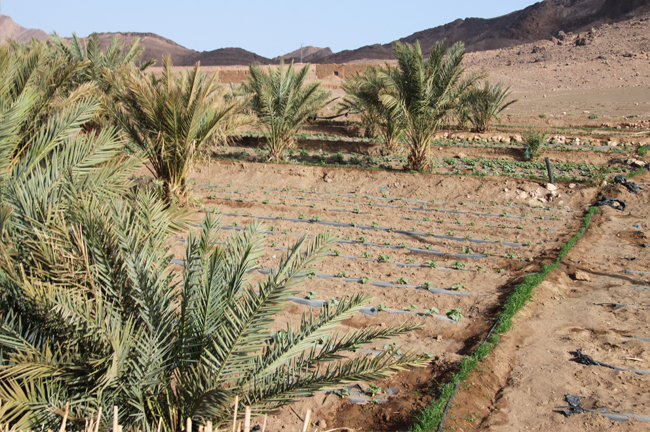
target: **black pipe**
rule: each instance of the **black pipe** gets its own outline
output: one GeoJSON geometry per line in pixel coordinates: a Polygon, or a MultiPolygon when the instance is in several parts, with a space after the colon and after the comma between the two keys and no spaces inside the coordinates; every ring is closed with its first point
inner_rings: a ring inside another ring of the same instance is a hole
{"type": "Polygon", "coordinates": [[[547,170],[548,175],[550,183],[554,185],[554,181],[552,169],[550,161],[548,157],[545,158],[545,159],[547,170]]]}

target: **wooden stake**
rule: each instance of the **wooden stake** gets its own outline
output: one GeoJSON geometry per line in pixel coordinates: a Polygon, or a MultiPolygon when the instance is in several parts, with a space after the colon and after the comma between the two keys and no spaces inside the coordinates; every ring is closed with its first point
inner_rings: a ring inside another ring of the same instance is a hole
{"type": "Polygon", "coordinates": [[[233,425],[232,432],[236,432],[236,423],[238,406],[239,398],[238,396],[235,396],[234,417],[233,415],[233,425]]]}
{"type": "Polygon", "coordinates": [[[60,430],[60,432],[65,432],[66,428],[66,424],[68,416],[69,408],[69,403],[66,403],[66,405],[62,422],[60,430]]]}
{"type": "Polygon", "coordinates": [[[191,432],[192,430],[192,419],[189,417],[188,416],[186,423],[186,432],[191,432]]]}
{"type": "Polygon", "coordinates": [[[118,423],[118,406],[114,406],[113,409],[113,432],[119,432],[118,423]]]}
{"type": "Polygon", "coordinates": [[[205,432],[212,432],[212,422],[210,421],[208,421],[205,426],[204,431],[205,432]]]}
{"type": "Polygon", "coordinates": [[[162,422],[162,417],[160,417],[159,420],[157,428],[157,432],[161,432],[162,422]]]}
{"type": "Polygon", "coordinates": [[[240,432],[242,430],[241,425],[242,427],[242,422],[240,421],[238,425],[237,430],[236,432],[240,432]]]}
{"type": "Polygon", "coordinates": [[[303,425],[302,432],[307,432],[309,427],[311,414],[311,410],[309,409],[308,409],[305,415],[305,417],[303,425]]]}
{"type": "Polygon", "coordinates": [[[266,425],[268,416],[268,414],[265,414],[263,422],[263,425],[261,429],[261,432],[265,432],[266,425]]]}
{"type": "Polygon", "coordinates": [[[118,432],[122,432],[123,431],[123,427],[122,425],[118,425],[118,432]]]}
{"type": "Polygon", "coordinates": [[[245,408],[244,427],[244,432],[250,432],[251,409],[250,407],[251,406],[246,406],[245,408]]]}
{"type": "Polygon", "coordinates": [[[99,426],[101,419],[102,411],[102,407],[100,406],[98,410],[97,418],[94,430],[94,432],[98,432],[99,426]]]}

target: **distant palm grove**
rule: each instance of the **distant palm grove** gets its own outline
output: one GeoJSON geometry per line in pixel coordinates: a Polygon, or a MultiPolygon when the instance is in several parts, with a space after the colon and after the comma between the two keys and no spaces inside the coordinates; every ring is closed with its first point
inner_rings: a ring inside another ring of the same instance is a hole
{"type": "Polygon", "coordinates": [[[189,225],[193,196],[189,177],[196,166],[245,125],[254,124],[263,135],[270,163],[283,161],[301,127],[328,104],[337,104],[339,112],[357,115],[366,136],[382,138],[384,154],[405,152],[408,171],[429,172],[432,164],[431,142],[440,125],[451,122],[482,132],[509,104],[510,89],[487,82],[484,73],[467,73],[463,67],[464,45],[438,43],[426,57],[418,45],[395,44],[396,65],[375,66],[344,80],[345,97],[335,102],[319,82],[307,82],[307,68],[250,66],[249,82],[233,88],[218,85],[215,76],[206,76],[198,65],[183,74],[174,73],[168,56],[157,74],[151,72],[152,61],[134,65],[144,49],[136,41],[126,48],[116,38],[102,51],[96,33],[84,41],[52,36],[48,42],[7,43],[0,50],[0,424],[16,430],[58,430],[66,414],[67,428],[79,430],[99,417],[101,429],[111,428],[114,406],[118,407],[119,424],[132,431],[182,431],[188,418],[221,426],[250,406],[253,415],[264,414],[321,390],[360,380],[371,381],[427,364],[428,358],[422,353],[363,355],[356,353],[363,344],[418,329],[418,325],[372,327],[338,335],[335,328],[370,301],[367,297],[355,294],[322,308],[317,316],[306,315],[287,330],[271,332],[273,320],[335,239],[330,233],[299,239],[264,279],[253,273],[263,252],[265,226],[252,225],[217,244],[220,216],[207,213],[198,231],[189,225]],[[174,271],[168,238],[187,232],[183,271],[174,271]],[[151,182],[135,181],[144,168],[150,170],[151,182]]]}

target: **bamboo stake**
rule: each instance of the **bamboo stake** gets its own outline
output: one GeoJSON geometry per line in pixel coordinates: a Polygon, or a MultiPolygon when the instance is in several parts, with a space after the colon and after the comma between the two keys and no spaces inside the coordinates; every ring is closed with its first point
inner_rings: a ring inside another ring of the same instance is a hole
{"type": "Polygon", "coordinates": [[[208,421],[205,426],[204,431],[205,432],[212,432],[212,422],[210,421],[208,421]]]}
{"type": "Polygon", "coordinates": [[[307,432],[309,427],[311,415],[311,411],[312,410],[308,409],[305,415],[305,417],[303,425],[302,432],[307,432]]]}
{"type": "Polygon", "coordinates": [[[101,419],[102,411],[102,407],[100,406],[98,410],[97,419],[94,430],[94,432],[98,432],[99,426],[101,419]]]}
{"type": "Polygon", "coordinates": [[[233,425],[232,432],[236,432],[236,424],[238,405],[239,401],[239,397],[235,395],[234,417],[233,415],[233,425]]]}
{"type": "Polygon", "coordinates": [[[122,432],[123,431],[123,427],[122,425],[118,425],[118,432],[122,432]]]}
{"type": "Polygon", "coordinates": [[[60,432],[65,432],[66,428],[66,424],[68,416],[69,410],[69,403],[66,403],[66,405],[62,423],[61,425],[60,432]]]}
{"type": "Polygon", "coordinates": [[[118,406],[114,406],[113,409],[113,432],[119,432],[118,423],[118,406]]]}
{"type": "Polygon", "coordinates": [[[191,432],[192,430],[192,419],[189,417],[188,416],[186,423],[186,432],[191,432]]]}
{"type": "Polygon", "coordinates": [[[250,432],[251,409],[250,407],[251,406],[246,406],[245,408],[244,427],[244,432],[250,432]]]}
{"type": "Polygon", "coordinates": [[[268,416],[268,414],[265,414],[263,422],[263,425],[261,429],[261,432],[265,432],[266,425],[268,416]]]}
{"type": "Polygon", "coordinates": [[[160,417],[159,420],[157,428],[157,432],[161,432],[162,422],[162,417],[160,417]]]}

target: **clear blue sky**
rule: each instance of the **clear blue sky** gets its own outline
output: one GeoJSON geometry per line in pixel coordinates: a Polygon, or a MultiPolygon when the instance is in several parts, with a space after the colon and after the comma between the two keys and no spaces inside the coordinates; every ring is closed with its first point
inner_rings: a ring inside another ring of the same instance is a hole
{"type": "Polygon", "coordinates": [[[37,28],[49,33],[55,31],[63,36],[70,36],[74,31],[79,36],[86,36],[92,32],[126,31],[153,32],[170,39],[188,48],[203,51],[226,47],[240,47],[266,57],[275,57],[299,48],[300,44],[331,48],[335,52],[376,43],[387,43],[399,38],[461,18],[474,17],[489,18],[503,15],[536,3],[535,0],[432,0],[425,1],[345,0],[316,1],[272,0],[223,1],[119,0],[91,1],[83,0],[0,0],[0,12],[11,17],[18,24],[27,28],[37,28]]]}

